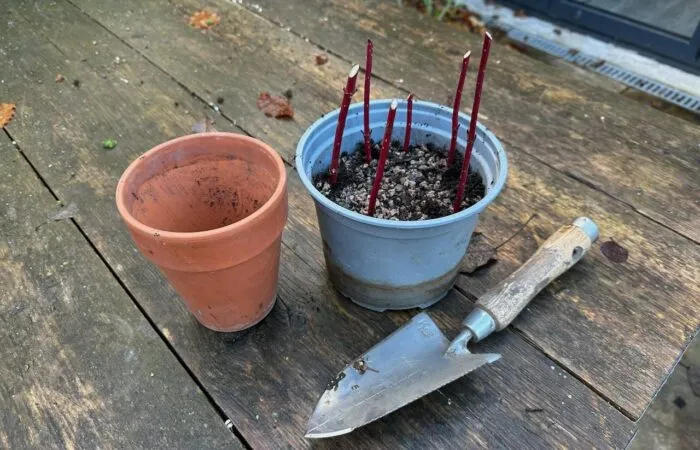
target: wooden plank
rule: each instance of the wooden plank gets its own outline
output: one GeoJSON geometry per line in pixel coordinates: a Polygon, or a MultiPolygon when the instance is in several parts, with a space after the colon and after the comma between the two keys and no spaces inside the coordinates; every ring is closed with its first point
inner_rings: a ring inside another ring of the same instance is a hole
{"type": "MultiPolygon", "coordinates": [[[[698,257],[698,247],[686,239],[644,218],[630,207],[555,170],[526,153],[507,145],[511,164],[508,187],[482,219],[481,231],[495,244],[507,240],[533,212],[539,214],[529,228],[499,250],[499,263],[475,276],[458,280],[461,289],[475,297],[505,277],[533,253],[537,245],[559,226],[579,215],[591,215],[602,227],[604,240],[611,237],[631,248],[634,257],[625,265],[613,264],[596,251],[594,264],[584,271],[586,276],[564,278],[547,292],[558,300],[537,302],[530,308],[538,314],[522,318],[515,324],[528,338],[636,419],[641,414],[673,366],[698,324],[700,296],[696,284],[697,270],[686,263],[698,257]],[[650,339],[635,338],[644,332],[652,335],[650,339]]],[[[262,137],[291,162],[296,140],[312,120],[336,106],[338,93],[329,92],[330,87],[341,86],[347,66],[333,57],[319,69],[312,60],[318,49],[232,4],[221,10],[224,20],[209,34],[184,31],[185,10],[133,2],[97,5],[85,1],[83,8],[113,30],[124,30],[129,26],[138,28],[137,39],[124,32],[122,37],[206,100],[217,93],[238,99],[233,106],[221,105],[226,115],[242,123],[247,132],[262,137]],[[246,107],[260,90],[270,89],[281,74],[291,74],[283,86],[296,84],[294,103],[304,105],[294,123],[275,122],[264,118],[252,106],[246,107]],[[225,55],[252,76],[228,76],[229,64],[210,64],[225,55]],[[148,17],[160,17],[159,27],[152,31],[148,17]]],[[[311,202],[300,200],[299,207],[291,216],[296,247],[302,244],[315,248],[318,244],[311,202]]],[[[378,79],[373,86],[377,96],[395,96],[400,92],[378,79]]],[[[301,199],[307,198],[300,189],[291,185],[290,202],[296,202],[294,188],[301,199]]],[[[297,253],[307,260],[318,253],[301,250],[297,253]]],[[[323,261],[314,260],[320,270],[323,261]]]]}
{"type": "MultiPolygon", "coordinates": [[[[408,314],[375,314],[338,297],[325,278],[316,248],[307,260],[296,255],[312,237],[296,224],[315,224],[310,210],[295,216],[284,236],[279,299],[269,318],[251,330],[235,334],[214,333],[198,325],[156,269],[145,261],[136,251],[113,206],[112,194],[118,175],[128,163],[148,147],[175,134],[187,133],[193,118],[183,110],[193,111],[197,104],[172,81],[79,12],[60,0],[53,6],[24,9],[24,5],[14,6],[10,15],[22,30],[6,53],[12,69],[4,79],[8,92],[22,99],[17,118],[9,129],[60,197],[87,206],[76,219],[178,353],[253,447],[310,446],[302,437],[308,417],[324,386],[341,366],[407,320],[408,314]],[[80,89],[50,83],[58,70],[82,81],[80,89]],[[118,147],[108,153],[95,144],[112,134],[120,139],[118,147]],[[94,70],[118,56],[127,60],[101,75],[94,70]],[[93,58],[93,39],[99,47],[99,58],[93,58]],[[33,95],[24,98],[21,94],[30,87],[33,95]],[[120,78],[145,82],[124,84],[120,78]],[[58,159],[56,149],[68,149],[58,159]],[[81,62],[87,51],[91,58],[81,62]]],[[[630,438],[633,424],[618,411],[510,330],[479,347],[481,351],[501,351],[508,364],[493,365],[353,435],[320,444],[350,448],[409,447],[441,448],[458,445],[480,447],[500,445],[622,447],[630,438]],[[543,409],[527,413],[527,408],[543,409]]],[[[470,309],[470,302],[456,292],[434,312],[441,325],[454,334],[459,319],[470,309]]],[[[294,202],[309,199],[296,189],[294,202]]],[[[216,125],[230,130],[224,121],[216,125]]]]}
{"type": "Polygon", "coordinates": [[[239,441],[224,425],[219,415],[70,220],[54,221],[49,218],[60,207],[3,132],[0,138],[0,234],[0,286],[0,376],[0,448],[152,448],[173,447],[241,448],[239,441]]]}
{"type": "MultiPolygon", "coordinates": [[[[700,243],[700,185],[696,174],[700,127],[618,95],[612,95],[578,76],[570,68],[547,65],[504,46],[496,45],[492,49],[480,117],[504,143],[508,150],[518,149],[634,207],[637,211],[700,243]]],[[[364,43],[368,37],[374,41],[374,74],[424,98],[448,105],[454,92],[460,56],[469,48],[476,55],[480,54],[481,38],[459,27],[449,26],[421,15],[409,8],[399,8],[394,1],[333,0],[289,1],[262,0],[250,9],[307,38],[349,61],[364,62],[364,43]]],[[[224,0],[211,0],[223,12],[223,29],[236,12],[224,0]]],[[[470,111],[472,87],[464,91],[463,110],[470,111]]],[[[199,2],[192,0],[177,0],[192,10],[199,2]]],[[[475,69],[468,77],[473,87],[475,69]]]]}

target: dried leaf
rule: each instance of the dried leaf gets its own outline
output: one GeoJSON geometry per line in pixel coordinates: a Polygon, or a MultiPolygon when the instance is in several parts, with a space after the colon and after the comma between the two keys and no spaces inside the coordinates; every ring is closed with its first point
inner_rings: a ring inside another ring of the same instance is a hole
{"type": "Polygon", "coordinates": [[[628,259],[628,250],[623,247],[614,241],[611,239],[603,243],[600,248],[602,254],[609,260],[616,263],[625,263],[628,259]]]}
{"type": "Polygon", "coordinates": [[[16,109],[16,105],[11,103],[0,103],[0,128],[6,127],[11,121],[14,117],[16,109]]]}
{"type": "Polygon", "coordinates": [[[322,65],[328,62],[329,58],[327,54],[323,53],[324,54],[319,54],[315,56],[315,60],[317,65],[322,65]]]}
{"type": "Polygon", "coordinates": [[[483,34],[486,30],[484,22],[480,20],[480,19],[473,15],[467,19],[468,23],[468,25],[471,31],[476,33],[483,34]]]}
{"type": "Polygon", "coordinates": [[[460,273],[465,274],[472,274],[478,269],[486,265],[490,262],[496,260],[496,251],[494,247],[488,243],[485,237],[481,233],[477,232],[472,235],[467,252],[460,265],[460,273]]]}
{"type": "Polygon", "coordinates": [[[294,112],[292,107],[287,98],[280,96],[273,96],[266,92],[261,92],[257,101],[257,107],[267,116],[277,118],[293,118],[294,112]]]}
{"type": "Polygon", "coordinates": [[[61,209],[50,217],[51,220],[57,221],[69,219],[76,216],[78,214],[79,210],[75,203],[71,203],[66,207],[61,209]]]}
{"type": "Polygon", "coordinates": [[[207,115],[204,120],[196,123],[192,127],[192,132],[195,133],[215,132],[217,131],[213,126],[213,122],[207,115]]]}
{"type": "Polygon", "coordinates": [[[55,78],[55,82],[59,83],[64,81],[65,79],[65,78],[61,73],[57,74],[55,78]]]}
{"type": "Polygon", "coordinates": [[[523,9],[519,9],[515,12],[514,16],[517,17],[527,17],[527,15],[523,9]]]}
{"type": "Polygon", "coordinates": [[[452,22],[456,22],[464,24],[471,32],[476,33],[483,34],[486,30],[484,22],[481,20],[481,16],[464,7],[460,7],[453,10],[449,16],[449,20],[452,22]]]}
{"type": "Polygon", "coordinates": [[[209,29],[214,26],[220,23],[220,17],[215,13],[206,10],[202,10],[194,13],[190,18],[190,25],[196,28],[203,29],[209,29]]]}

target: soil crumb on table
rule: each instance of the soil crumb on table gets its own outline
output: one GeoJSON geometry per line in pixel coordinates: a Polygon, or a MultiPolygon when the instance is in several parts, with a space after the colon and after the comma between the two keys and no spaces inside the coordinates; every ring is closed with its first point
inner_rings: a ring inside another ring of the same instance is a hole
{"type": "MultiPolygon", "coordinates": [[[[458,152],[454,165],[447,170],[447,149],[428,144],[409,147],[409,151],[405,154],[400,142],[396,139],[392,143],[376,205],[374,217],[385,219],[407,221],[431,219],[451,215],[463,157],[458,152]]],[[[327,170],[317,175],[314,180],[315,187],[325,196],[338,205],[359,213],[367,214],[369,196],[376,172],[380,148],[377,143],[373,143],[372,148],[373,159],[369,165],[364,162],[364,145],[360,142],[351,154],[343,153],[340,159],[338,181],[333,187],[329,184],[327,170]]],[[[469,178],[462,206],[466,208],[478,202],[486,194],[481,176],[470,168],[469,178]]]]}

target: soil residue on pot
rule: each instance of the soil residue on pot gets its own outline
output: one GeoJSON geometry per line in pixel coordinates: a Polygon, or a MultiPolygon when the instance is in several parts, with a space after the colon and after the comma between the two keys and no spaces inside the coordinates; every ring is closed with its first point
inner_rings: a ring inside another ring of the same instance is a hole
{"type": "Polygon", "coordinates": [[[241,160],[225,160],[203,161],[181,166],[175,166],[147,180],[132,193],[133,200],[131,204],[132,213],[135,218],[145,224],[156,229],[175,232],[195,232],[211,230],[229,225],[241,220],[258,210],[272,196],[275,186],[267,180],[271,178],[265,169],[252,166],[241,160]]]}
{"type": "MultiPolygon", "coordinates": [[[[408,153],[404,152],[400,142],[396,139],[392,143],[379,193],[374,217],[392,220],[408,221],[438,218],[452,214],[452,207],[459,179],[459,173],[462,163],[462,155],[458,153],[454,165],[447,170],[447,149],[437,147],[431,144],[409,147],[408,153]]],[[[359,142],[354,152],[341,154],[338,181],[334,186],[329,185],[327,170],[314,177],[314,185],[322,194],[340,206],[362,214],[367,214],[369,195],[375,176],[380,148],[378,144],[373,142],[372,149],[373,158],[370,164],[364,162],[363,142],[359,142]]],[[[485,189],[481,176],[470,169],[468,184],[466,188],[462,207],[466,208],[476,203],[484,197],[485,189]]]]}

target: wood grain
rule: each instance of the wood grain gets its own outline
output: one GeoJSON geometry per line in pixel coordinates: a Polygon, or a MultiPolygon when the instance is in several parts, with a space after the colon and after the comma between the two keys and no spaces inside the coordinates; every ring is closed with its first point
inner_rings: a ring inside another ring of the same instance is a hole
{"type": "MultiPolygon", "coordinates": [[[[82,205],[78,223],[186,363],[254,448],[307,447],[311,443],[302,438],[308,416],[325,385],[339,368],[409,318],[407,313],[379,314],[359,308],[336,294],[326,279],[315,232],[310,200],[297,188],[293,204],[306,206],[305,212],[292,218],[284,237],[278,302],[271,315],[256,328],[237,334],[216,334],[198,325],[157,270],[136,252],[115,210],[112,195],[118,176],[130,161],[151,146],[176,134],[187,133],[196,118],[189,112],[198,110],[197,102],[176,83],[77,10],[62,1],[50,6],[16,3],[11,10],[12,20],[22,26],[7,54],[13,68],[4,79],[8,92],[22,100],[18,117],[9,130],[62,200],[82,205]],[[81,80],[80,88],[52,83],[56,70],[81,80]],[[98,146],[101,138],[115,136],[120,144],[109,153],[98,146]],[[111,65],[118,55],[123,62],[111,65]],[[30,87],[32,95],[22,96],[30,87]]],[[[448,446],[591,447],[623,447],[628,440],[634,425],[612,406],[510,330],[479,347],[479,351],[503,351],[505,365],[489,367],[347,437],[317,444],[350,448],[444,448],[448,446]]],[[[454,333],[462,316],[471,308],[471,303],[455,291],[433,314],[448,332],[454,333]]],[[[218,119],[216,127],[225,130],[232,127],[218,119]]],[[[165,13],[159,20],[181,20],[165,13]]],[[[195,42],[209,37],[195,32],[195,42]]]]}
{"type": "MultiPolygon", "coordinates": [[[[511,273],[535,251],[539,243],[563,224],[580,215],[589,215],[601,224],[602,241],[613,237],[638,255],[623,265],[609,262],[596,250],[587,262],[545,291],[515,324],[527,337],[632,416],[638,418],[675,364],[698,324],[700,295],[696,281],[699,270],[686,262],[700,258],[698,247],[687,239],[646,219],[630,206],[589,185],[573,181],[570,176],[540,161],[504,139],[509,155],[510,174],[506,189],[482,219],[480,230],[493,242],[504,242],[534,213],[538,214],[529,227],[499,251],[499,261],[488,270],[457,281],[460,289],[476,297],[511,273]]],[[[81,0],[81,7],[115,31],[137,26],[139,32],[124,32],[120,36],[205,100],[217,92],[248,99],[230,106],[222,104],[223,113],[245,127],[246,131],[267,141],[291,163],[299,135],[315,118],[336,107],[348,64],[331,55],[327,64],[317,67],[313,57],[318,49],[265,20],[234,5],[221,6],[222,22],[207,35],[181,27],[190,3],[175,7],[151,3],[130,2],[99,4],[81,0]],[[243,102],[253,102],[250,93],[269,89],[282,74],[291,74],[282,86],[295,84],[293,103],[304,104],[293,123],[270,121],[243,102]],[[240,77],[227,76],[230,64],[209,64],[223,55],[236,62],[232,70],[246,70],[240,77]],[[149,17],[161,17],[158,29],[151,31],[149,17]],[[130,36],[140,36],[144,29],[148,39],[130,36]]],[[[306,244],[314,248],[319,245],[312,204],[301,188],[290,185],[290,201],[300,206],[290,217],[289,232],[299,239],[292,244],[306,261],[316,254],[302,249],[306,244]]],[[[376,79],[372,89],[377,97],[397,96],[400,91],[376,79]]],[[[577,144],[577,152],[587,152],[587,145],[577,144]]],[[[511,120],[528,120],[527,116],[519,115],[511,120]]],[[[556,125],[539,129],[557,131],[556,125]]],[[[323,271],[322,261],[312,260],[323,271]]]]}
{"type": "Polygon", "coordinates": [[[223,420],[115,279],[70,219],[55,221],[50,218],[60,207],[4,133],[0,137],[0,236],[0,287],[0,405],[0,448],[185,448],[189,447],[242,448],[238,440],[223,424],[223,420]]]}
{"type": "MultiPolygon", "coordinates": [[[[575,70],[557,65],[548,65],[506,47],[496,45],[492,51],[485,83],[480,118],[503,142],[508,151],[517,149],[634,207],[637,211],[700,243],[700,184],[697,175],[700,127],[619,95],[613,95],[576,75],[575,70]],[[681,204],[685,207],[667,207],[681,204]]],[[[250,9],[306,38],[348,61],[364,61],[364,44],[369,37],[374,41],[374,75],[422,98],[449,105],[455,88],[461,54],[470,49],[477,55],[481,45],[481,37],[458,27],[446,25],[388,0],[302,0],[290,1],[260,0],[250,9]]],[[[233,11],[225,0],[210,0],[209,4],[225,11],[233,11]]],[[[462,110],[470,110],[472,88],[466,89],[462,110]]],[[[173,0],[192,9],[198,2],[194,0],[173,0]]],[[[474,86],[475,70],[468,74],[467,86],[474,86]]]]}

